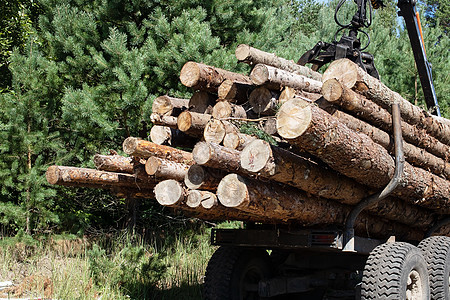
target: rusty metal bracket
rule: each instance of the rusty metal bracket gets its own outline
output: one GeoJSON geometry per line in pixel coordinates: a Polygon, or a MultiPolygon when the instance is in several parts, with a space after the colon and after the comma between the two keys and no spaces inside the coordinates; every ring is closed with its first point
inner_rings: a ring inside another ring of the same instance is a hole
{"type": "Polygon", "coordinates": [[[398,185],[401,181],[403,176],[405,159],[403,149],[403,143],[401,125],[400,109],[398,104],[392,104],[392,117],[394,141],[395,161],[395,169],[394,176],[383,190],[364,199],[359,202],[348,215],[345,223],[344,236],[344,247],[343,251],[350,252],[355,252],[354,241],[354,225],[357,217],[365,208],[387,197],[398,185]]]}

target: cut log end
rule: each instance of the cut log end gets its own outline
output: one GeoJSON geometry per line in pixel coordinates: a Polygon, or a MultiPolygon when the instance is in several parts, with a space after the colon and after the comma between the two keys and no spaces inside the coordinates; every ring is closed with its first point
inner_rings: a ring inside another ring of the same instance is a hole
{"type": "Polygon", "coordinates": [[[293,99],[283,104],[280,109],[277,116],[277,130],[279,135],[287,139],[292,139],[302,135],[309,126],[311,122],[312,116],[311,110],[310,103],[304,100],[298,99],[293,99]]]}
{"type": "Polygon", "coordinates": [[[228,101],[219,101],[214,106],[212,112],[212,116],[217,119],[227,118],[231,116],[233,111],[232,106],[228,101]]]}
{"type": "Polygon", "coordinates": [[[179,130],[183,132],[185,132],[189,130],[191,128],[192,124],[192,118],[191,114],[187,111],[185,111],[180,114],[177,119],[177,125],[179,130]]]}
{"type": "Polygon", "coordinates": [[[57,184],[59,182],[60,178],[60,172],[58,166],[54,165],[48,168],[46,172],[46,178],[49,183],[53,185],[57,184]]]}
{"type": "Polygon", "coordinates": [[[123,143],[123,149],[126,154],[130,155],[135,152],[135,150],[137,147],[138,143],[138,139],[133,137],[128,137],[123,143]]]}
{"type": "Polygon", "coordinates": [[[154,189],[156,199],[159,204],[166,206],[172,206],[177,204],[181,202],[185,198],[183,186],[178,182],[174,180],[166,180],[157,184],[154,189]]]}
{"type": "Polygon", "coordinates": [[[195,145],[195,146],[192,152],[194,161],[198,164],[202,165],[206,163],[210,160],[211,154],[211,150],[209,144],[205,142],[200,142],[195,145]]]}
{"type": "Polygon", "coordinates": [[[210,209],[218,205],[218,203],[217,196],[213,193],[207,191],[203,191],[202,194],[201,206],[206,209],[210,209]]]}
{"type": "Polygon", "coordinates": [[[189,101],[189,111],[193,112],[210,114],[212,109],[212,105],[214,105],[214,100],[212,95],[204,91],[196,91],[192,96],[189,101]]]}
{"type": "Polygon", "coordinates": [[[151,128],[150,133],[150,138],[153,143],[160,145],[166,144],[166,143],[170,144],[170,142],[172,134],[171,130],[169,127],[156,125],[151,128]]]}
{"type": "Polygon", "coordinates": [[[336,101],[340,99],[344,91],[342,86],[340,82],[335,78],[331,78],[323,83],[322,90],[321,92],[323,96],[327,101],[332,102],[336,101]]]}
{"type": "Polygon", "coordinates": [[[257,172],[263,169],[267,164],[272,153],[270,145],[266,142],[258,139],[253,141],[245,147],[242,151],[240,155],[241,163],[242,168],[251,172],[257,172]]]}
{"type": "Polygon", "coordinates": [[[227,134],[226,134],[223,140],[223,145],[228,148],[232,149],[236,149],[240,146],[241,140],[238,133],[236,132],[232,132],[227,134]]]}
{"type": "Polygon", "coordinates": [[[166,94],[165,96],[161,96],[154,99],[152,106],[152,113],[155,113],[161,115],[171,115],[173,110],[173,106],[168,96],[166,94]]]}
{"type": "Polygon", "coordinates": [[[322,77],[322,82],[326,82],[327,80],[335,78],[346,87],[351,88],[356,84],[358,78],[357,65],[348,59],[344,58],[345,59],[340,59],[333,62],[330,65],[324,73],[322,77]]]}
{"type": "Polygon", "coordinates": [[[180,73],[180,80],[182,84],[188,87],[194,87],[198,83],[200,76],[200,69],[196,63],[194,62],[187,62],[182,68],[182,69],[180,73]]]}
{"type": "Polygon", "coordinates": [[[195,208],[200,206],[202,201],[202,195],[201,191],[197,190],[192,190],[188,192],[188,195],[186,200],[186,204],[188,207],[195,208]]]}
{"type": "Polygon", "coordinates": [[[205,171],[203,167],[198,165],[192,165],[189,169],[185,177],[184,182],[187,187],[192,190],[200,188],[204,182],[205,178],[205,171]]]}
{"type": "Polygon", "coordinates": [[[158,170],[160,166],[160,159],[159,159],[156,157],[151,157],[149,158],[148,158],[145,164],[145,170],[148,175],[155,175],[158,170]]]}
{"type": "Polygon", "coordinates": [[[244,179],[240,176],[236,174],[229,174],[222,179],[217,189],[217,196],[221,204],[227,207],[237,207],[244,203],[248,198],[248,192],[246,184],[244,183],[244,179]]]}
{"type": "Polygon", "coordinates": [[[243,61],[247,60],[250,55],[250,46],[245,44],[241,44],[236,48],[235,52],[235,55],[238,60],[239,61],[243,61]]]}
{"type": "Polygon", "coordinates": [[[266,66],[261,64],[257,64],[253,69],[250,75],[250,78],[252,82],[256,85],[261,85],[266,83],[269,79],[269,72],[266,66]]]}
{"type": "Polygon", "coordinates": [[[223,123],[219,120],[211,120],[206,126],[204,132],[204,138],[206,142],[214,143],[219,144],[223,141],[224,138],[226,133],[226,129],[223,123]]]}
{"type": "Polygon", "coordinates": [[[272,92],[268,89],[264,87],[260,87],[254,90],[253,90],[249,97],[249,102],[252,107],[253,111],[256,113],[262,113],[268,111],[272,111],[273,98],[272,92]]]}
{"type": "Polygon", "coordinates": [[[234,81],[232,80],[227,79],[219,86],[218,91],[218,97],[221,99],[234,99],[237,91],[235,86],[234,85],[234,81]]]}

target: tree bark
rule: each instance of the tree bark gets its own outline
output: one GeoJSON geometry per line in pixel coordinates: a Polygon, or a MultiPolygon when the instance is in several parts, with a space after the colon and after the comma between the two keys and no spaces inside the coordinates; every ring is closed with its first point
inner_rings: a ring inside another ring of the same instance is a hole
{"type": "MultiPolygon", "coordinates": [[[[425,150],[408,143],[404,142],[403,145],[405,159],[414,166],[420,167],[446,179],[450,179],[450,163],[438,157],[433,155],[425,150]]],[[[324,109],[349,128],[357,132],[360,132],[370,137],[375,142],[379,144],[389,151],[393,153],[393,146],[389,134],[360,120],[333,107],[326,107],[324,109]]]]}
{"type": "Polygon", "coordinates": [[[250,79],[246,76],[242,74],[232,72],[203,64],[190,61],[185,64],[182,69],[180,75],[180,79],[183,85],[193,88],[196,90],[201,90],[208,91],[216,93],[218,88],[222,82],[228,79],[245,83],[251,84],[250,79]]]}
{"type": "MultiPolygon", "coordinates": [[[[321,109],[305,101],[294,99],[285,103],[280,109],[277,119],[278,133],[290,143],[297,145],[318,157],[335,170],[365,185],[375,188],[382,188],[386,186],[394,174],[394,161],[387,151],[382,146],[375,143],[367,136],[355,132],[321,109]]],[[[393,194],[407,201],[432,209],[438,209],[440,213],[448,213],[450,210],[447,204],[450,193],[450,183],[446,180],[419,168],[412,167],[409,163],[405,162],[404,173],[400,184],[396,189],[393,194]]]]}
{"type": "Polygon", "coordinates": [[[252,65],[263,64],[275,67],[279,69],[298,74],[302,75],[315,80],[320,81],[323,76],[319,73],[314,71],[307,67],[296,64],[294,61],[281,58],[272,53],[268,53],[249,46],[244,44],[240,44],[237,48],[235,52],[236,57],[240,62],[244,62],[252,65]]]}
{"type": "Polygon", "coordinates": [[[227,79],[219,86],[218,91],[218,95],[219,99],[226,100],[237,104],[241,104],[246,103],[251,92],[255,87],[253,84],[244,83],[227,79]]]}
{"type": "Polygon", "coordinates": [[[180,114],[184,110],[188,108],[189,100],[187,99],[183,99],[171,97],[166,95],[155,98],[152,104],[152,112],[161,116],[176,116],[180,114]]]}
{"type": "Polygon", "coordinates": [[[131,157],[125,157],[118,155],[105,155],[95,154],[93,161],[95,165],[98,170],[105,171],[121,173],[127,173],[132,174],[134,173],[133,169],[134,165],[131,157]]]}
{"type": "MultiPolygon", "coordinates": [[[[339,105],[345,110],[357,115],[357,117],[367,121],[371,124],[388,132],[392,132],[392,119],[390,113],[385,109],[345,86],[336,79],[332,78],[323,83],[322,93],[325,99],[331,103],[339,105]]],[[[450,147],[442,143],[438,140],[430,135],[425,130],[402,121],[401,123],[403,136],[406,141],[417,146],[425,149],[431,153],[448,161],[450,158],[450,147]]]]}
{"type": "Polygon", "coordinates": [[[256,139],[255,137],[245,134],[238,132],[231,132],[226,134],[223,140],[223,146],[233,149],[240,150],[244,149],[245,146],[252,141],[256,139]]]}
{"type": "Polygon", "coordinates": [[[262,64],[257,64],[253,69],[250,75],[252,82],[256,85],[266,85],[275,90],[280,90],[284,86],[291,87],[297,89],[315,93],[320,93],[322,82],[303,76],[262,64]]]}
{"type": "Polygon", "coordinates": [[[179,115],[177,122],[178,129],[187,134],[196,137],[200,137],[203,135],[204,129],[207,124],[211,119],[211,115],[186,111],[179,115]]]}
{"type": "Polygon", "coordinates": [[[279,103],[278,98],[280,95],[279,93],[270,90],[265,87],[259,87],[254,89],[250,95],[248,100],[250,105],[255,113],[265,115],[271,115],[275,114],[278,108],[279,103]]]}
{"type": "Polygon", "coordinates": [[[193,159],[191,153],[168,146],[163,145],[159,145],[145,140],[141,140],[133,137],[128,137],[123,143],[123,149],[125,153],[131,156],[143,158],[148,158],[154,156],[172,161],[189,165],[193,165],[193,159]]]}
{"type": "Polygon", "coordinates": [[[242,106],[233,104],[227,101],[218,101],[214,106],[212,110],[212,117],[216,119],[224,119],[232,117],[233,118],[240,118],[244,119],[248,117],[245,110],[242,106]]]}
{"type": "Polygon", "coordinates": [[[188,170],[184,178],[184,182],[187,187],[192,190],[199,189],[211,191],[215,191],[220,181],[226,174],[226,173],[220,170],[209,168],[194,164],[188,170]]]}
{"type": "Polygon", "coordinates": [[[152,113],[150,117],[151,122],[155,125],[162,126],[171,127],[169,128],[177,129],[177,117],[163,115],[163,116],[156,114],[152,113]]]}
{"type": "Polygon", "coordinates": [[[203,136],[205,141],[218,144],[222,143],[223,140],[226,134],[233,132],[239,132],[239,130],[232,124],[230,122],[211,119],[206,125],[205,127],[203,136]]]}
{"type": "Polygon", "coordinates": [[[122,187],[140,190],[138,189],[148,190],[154,187],[156,181],[152,178],[145,176],[134,175],[125,173],[119,173],[95,170],[96,169],[81,168],[62,166],[54,166],[56,165],[48,167],[46,174],[46,178],[49,183],[53,185],[71,186],[75,186],[97,188],[108,189],[122,187]]]}
{"type": "MultiPolygon", "coordinates": [[[[217,196],[221,204],[227,207],[232,207],[254,215],[261,216],[261,215],[279,222],[297,222],[308,226],[321,225],[343,224],[350,210],[350,207],[318,197],[314,197],[295,189],[275,184],[269,184],[254,180],[247,179],[235,174],[230,174],[223,178],[219,185],[217,192],[217,196]]],[[[421,239],[423,232],[412,230],[411,227],[391,222],[388,223],[379,218],[370,217],[363,213],[358,217],[355,230],[359,235],[367,236],[368,232],[371,236],[386,237],[392,234],[411,237],[414,240],[421,239]]]]}
{"type": "Polygon", "coordinates": [[[175,147],[192,148],[196,144],[197,140],[194,138],[177,129],[173,129],[165,126],[160,126],[156,125],[151,128],[150,133],[150,138],[153,143],[160,145],[170,145],[175,147]]]}
{"type": "Polygon", "coordinates": [[[190,112],[200,113],[205,114],[211,114],[217,98],[210,94],[204,91],[197,91],[196,93],[195,91],[189,101],[188,107],[190,112]]]}
{"type": "Polygon", "coordinates": [[[214,143],[198,142],[192,152],[194,160],[198,164],[206,167],[217,168],[231,172],[238,172],[241,170],[240,161],[240,151],[224,147],[214,143]]]}
{"type": "Polygon", "coordinates": [[[148,175],[152,176],[156,179],[173,179],[178,181],[182,181],[186,175],[189,168],[189,166],[185,164],[181,163],[174,162],[169,160],[159,158],[154,156],[147,159],[145,166],[145,170],[148,175]]]}
{"type": "Polygon", "coordinates": [[[377,104],[390,111],[392,104],[398,103],[400,107],[402,118],[411,125],[415,125],[426,130],[431,135],[446,145],[450,145],[450,123],[444,119],[433,116],[424,110],[414,105],[405,99],[399,94],[391,90],[379,80],[369,75],[353,62],[347,59],[342,59],[333,62],[325,72],[322,79],[324,82],[329,79],[335,78],[347,87],[358,91],[377,104]]]}

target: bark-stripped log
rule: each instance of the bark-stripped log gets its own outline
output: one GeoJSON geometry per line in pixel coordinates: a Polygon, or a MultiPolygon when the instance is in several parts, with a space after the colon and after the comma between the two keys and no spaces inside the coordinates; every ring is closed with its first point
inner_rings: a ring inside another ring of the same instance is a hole
{"type": "Polygon", "coordinates": [[[48,168],[46,174],[46,178],[49,183],[53,185],[72,186],[78,186],[107,189],[112,188],[122,187],[136,189],[143,189],[148,190],[154,187],[156,183],[154,179],[147,176],[137,176],[133,174],[109,172],[92,169],[52,165],[48,168]]]}
{"type": "Polygon", "coordinates": [[[157,179],[173,179],[178,181],[182,181],[186,175],[189,169],[189,165],[155,157],[154,156],[147,159],[145,166],[145,170],[147,174],[153,176],[157,179]]]}
{"type": "Polygon", "coordinates": [[[168,146],[162,145],[158,145],[154,143],[136,138],[132,137],[128,137],[123,143],[123,149],[125,153],[131,156],[139,157],[144,158],[148,158],[154,156],[161,158],[170,160],[175,162],[182,163],[189,165],[193,164],[192,154],[191,153],[168,146]]]}
{"type": "Polygon", "coordinates": [[[202,165],[207,167],[218,168],[231,172],[238,172],[241,170],[240,161],[240,151],[239,151],[222,146],[212,143],[200,142],[197,143],[192,152],[194,160],[197,164],[202,165]]]}
{"type": "Polygon", "coordinates": [[[169,127],[165,126],[160,126],[156,125],[151,128],[150,133],[150,137],[151,141],[157,144],[162,145],[169,145],[178,147],[191,148],[195,145],[196,141],[194,138],[177,129],[173,129],[169,127]]]}
{"type": "Polygon", "coordinates": [[[133,169],[134,165],[131,157],[126,157],[118,155],[105,155],[95,154],[93,161],[95,165],[98,170],[105,171],[121,173],[126,173],[133,174],[133,169]]]}
{"type": "MultiPolygon", "coordinates": [[[[268,144],[267,142],[260,140],[255,140],[246,147],[240,154],[241,162],[241,167],[251,173],[256,174],[261,178],[269,179],[295,187],[307,192],[324,198],[337,200],[342,203],[347,204],[355,204],[374,192],[350,179],[329,169],[326,169],[309,160],[285,150],[268,144]]],[[[401,223],[420,227],[429,226],[433,220],[431,214],[424,209],[405,203],[399,199],[387,198],[368,210],[372,214],[381,216],[401,223]]]]}
{"type": "MultiPolygon", "coordinates": [[[[403,144],[405,159],[414,166],[420,167],[446,179],[450,179],[450,163],[426,151],[411,144],[404,142],[403,144]]],[[[355,131],[360,132],[370,137],[375,142],[379,144],[389,151],[393,150],[393,146],[389,134],[358,119],[350,115],[331,107],[325,107],[324,109],[349,128],[355,131]]]]}
{"type": "Polygon", "coordinates": [[[301,90],[304,90],[308,92],[319,93],[321,89],[322,85],[321,81],[314,80],[307,77],[282,70],[269,66],[261,64],[257,64],[253,69],[250,75],[252,82],[256,85],[266,85],[273,89],[279,89],[284,86],[286,86],[301,90]]]}
{"type": "Polygon", "coordinates": [[[187,134],[192,136],[201,137],[203,133],[205,127],[210,120],[212,115],[185,111],[179,115],[177,122],[178,129],[187,134]]]}
{"type": "Polygon", "coordinates": [[[176,98],[165,95],[155,98],[152,104],[152,113],[154,113],[163,116],[176,116],[188,107],[189,101],[188,99],[184,99],[176,98]]]}
{"type": "Polygon", "coordinates": [[[234,125],[227,121],[224,121],[212,119],[205,125],[204,132],[203,136],[205,141],[218,144],[222,143],[223,140],[226,134],[233,132],[239,132],[239,130],[234,125]]]}
{"type": "MultiPolygon", "coordinates": [[[[350,207],[336,202],[317,197],[312,196],[296,189],[276,184],[269,184],[262,182],[245,178],[235,174],[230,174],[222,179],[217,190],[217,196],[221,204],[225,206],[239,209],[245,212],[257,215],[262,215],[275,220],[286,222],[295,221],[310,226],[322,224],[343,224],[347,215],[350,211],[350,207]]],[[[389,236],[390,232],[395,232],[396,236],[402,235],[403,237],[413,235],[413,239],[420,238],[422,233],[412,230],[411,227],[391,222],[387,223],[380,218],[371,217],[364,213],[358,217],[355,229],[357,233],[366,236],[368,231],[370,235],[379,236],[389,236]]]]}
{"type": "Polygon", "coordinates": [[[164,206],[175,207],[179,206],[183,204],[187,195],[187,191],[182,185],[182,184],[175,180],[171,179],[159,182],[154,189],[155,197],[159,204],[164,206]]]}
{"type": "Polygon", "coordinates": [[[226,100],[237,104],[241,104],[246,103],[251,92],[255,87],[253,84],[244,83],[236,81],[230,80],[226,80],[218,87],[218,95],[219,99],[226,100]]]}
{"type": "MultiPolygon", "coordinates": [[[[324,82],[322,89],[322,94],[326,100],[341,107],[345,110],[351,112],[360,118],[365,120],[371,124],[388,132],[392,132],[392,118],[390,113],[385,109],[364,97],[364,96],[355,92],[342,84],[337,79],[333,78],[324,82]]],[[[425,149],[431,153],[444,159],[450,160],[450,147],[442,143],[431,135],[427,134],[425,130],[401,121],[402,133],[405,141],[425,149]]]]}
{"type": "Polygon", "coordinates": [[[216,93],[218,88],[222,82],[228,79],[245,83],[252,84],[249,78],[243,74],[235,73],[229,71],[199,63],[193,62],[192,61],[186,63],[182,68],[180,75],[180,79],[183,85],[199,90],[211,91],[216,93]]]}
{"type": "Polygon", "coordinates": [[[240,105],[236,105],[231,103],[227,101],[218,101],[214,106],[212,110],[212,114],[213,118],[218,119],[225,119],[230,117],[235,118],[243,118],[243,119],[247,118],[247,115],[245,109],[240,105]]]}
{"type": "Polygon", "coordinates": [[[189,101],[188,107],[190,112],[200,113],[205,114],[211,114],[212,110],[213,107],[217,98],[210,94],[204,91],[197,91],[196,93],[195,91],[189,101]]]}
{"type": "Polygon", "coordinates": [[[184,178],[184,182],[187,188],[192,189],[190,190],[200,189],[204,190],[215,191],[220,181],[226,174],[226,173],[220,170],[209,168],[194,164],[194,165],[190,166],[184,178]]]}
{"type": "Polygon", "coordinates": [[[247,144],[256,139],[255,137],[245,134],[238,132],[232,132],[226,134],[223,140],[223,145],[228,148],[239,150],[242,150],[247,144]]]}
{"type": "Polygon", "coordinates": [[[361,185],[350,179],[338,174],[331,170],[327,170],[319,166],[315,163],[298,155],[278,147],[272,146],[267,142],[257,139],[247,145],[242,151],[240,155],[240,160],[242,168],[259,176],[296,187],[312,194],[326,198],[339,200],[347,204],[355,204],[368,195],[369,191],[361,185]]]}
{"type": "Polygon", "coordinates": [[[237,48],[235,52],[236,57],[240,62],[244,62],[252,65],[263,64],[271,66],[287,71],[305,76],[312,79],[320,81],[323,76],[319,73],[314,71],[307,67],[296,64],[294,61],[281,58],[272,53],[268,53],[257,49],[245,44],[240,44],[237,48]]]}
{"type": "Polygon", "coordinates": [[[163,116],[156,114],[152,113],[150,117],[151,122],[155,125],[170,127],[170,128],[177,129],[177,117],[169,116],[163,116]]]}
{"type": "MultiPolygon", "coordinates": [[[[394,173],[394,160],[381,145],[375,143],[366,135],[358,134],[321,109],[305,101],[298,99],[294,99],[285,103],[280,109],[277,119],[278,133],[290,143],[297,145],[318,157],[338,172],[356,180],[362,184],[375,188],[381,188],[387,185],[394,173]]],[[[438,209],[440,213],[448,213],[450,209],[448,205],[450,190],[450,182],[422,169],[413,167],[406,161],[402,181],[393,193],[406,201],[433,209],[438,209]]]]}
{"type": "Polygon", "coordinates": [[[269,115],[274,115],[277,110],[279,102],[278,101],[279,93],[268,89],[265,87],[259,87],[254,89],[250,95],[248,100],[251,107],[254,112],[258,114],[269,115]]]}
{"type": "Polygon", "coordinates": [[[329,79],[335,78],[348,88],[355,89],[361,92],[369,99],[373,101],[377,104],[390,111],[391,107],[393,103],[398,103],[400,107],[402,118],[407,122],[425,129],[428,133],[447,145],[450,145],[450,123],[444,119],[433,116],[424,110],[414,105],[405,99],[399,94],[391,90],[379,80],[369,75],[353,62],[347,59],[341,59],[331,63],[325,72],[322,79],[324,82],[329,79]]]}

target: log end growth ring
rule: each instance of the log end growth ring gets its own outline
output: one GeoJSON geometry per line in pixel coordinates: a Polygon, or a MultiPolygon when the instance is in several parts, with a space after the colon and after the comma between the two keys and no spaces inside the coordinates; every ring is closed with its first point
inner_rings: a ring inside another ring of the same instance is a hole
{"type": "Polygon", "coordinates": [[[292,99],[283,104],[280,109],[277,115],[277,131],[283,138],[290,139],[296,138],[303,134],[309,126],[312,118],[310,103],[307,101],[299,99],[292,99]]]}
{"type": "Polygon", "coordinates": [[[245,182],[244,184],[244,179],[240,176],[236,174],[229,174],[222,179],[217,189],[217,196],[221,204],[227,207],[237,207],[243,203],[247,199],[248,195],[248,191],[245,182]]]}
{"type": "Polygon", "coordinates": [[[209,144],[205,142],[200,142],[195,145],[195,146],[192,152],[193,154],[193,158],[196,163],[200,165],[202,165],[206,163],[210,160],[211,156],[211,150],[209,144]]]}
{"type": "Polygon", "coordinates": [[[198,165],[192,165],[188,170],[185,177],[184,181],[186,186],[190,189],[194,190],[200,188],[204,182],[205,178],[205,171],[203,167],[198,165]]]}
{"type": "Polygon", "coordinates": [[[177,119],[177,126],[180,131],[185,132],[189,130],[191,128],[192,124],[192,117],[190,113],[191,112],[185,111],[180,114],[177,119]]]}
{"type": "Polygon", "coordinates": [[[235,55],[239,62],[240,61],[244,61],[248,59],[250,55],[250,46],[245,44],[241,44],[236,48],[235,53],[235,55]]]}
{"type": "Polygon", "coordinates": [[[325,82],[330,79],[335,78],[341,83],[347,87],[352,88],[356,83],[358,78],[357,77],[358,72],[357,69],[357,65],[348,59],[344,58],[345,59],[340,59],[332,62],[324,73],[322,77],[322,82],[325,82]]]}
{"type": "Polygon", "coordinates": [[[138,144],[138,139],[133,137],[128,137],[123,143],[123,149],[126,154],[130,155],[134,153],[136,148],[137,148],[138,144]]]}
{"type": "Polygon", "coordinates": [[[242,151],[240,155],[241,164],[242,168],[251,172],[257,172],[261,170],[265,167],[268,162],[272,152],[270,145],[266,142],[262,140],[256,139],[247,145],[242,151]]]}
{"type": "Polygon", "coordinates": [[[154,191],[156,199],[159,204],[166,206],[171,206],[176,204],[184,199],[184,190],[180,183],[174,180],[170,179],[171,180],[166,180],[159,183],[155,186],[154,191]]]}
{"type": "Polygon", "coordinates": [[[146,162],[145,165],[145,170],[148,175],[155,175],[159,168],[161,163],[160,164],[160,160],[156,157],[149,157],[146,162]]]}
{"type": "Polygon", "coordinates": [[[192,190],[188,192],[187,200],[186,201],[186,205],[192,208],[200,207],[202,199],[202,195],[200,191],[196,190],[192,190]]]}
{"type": "Polygon", "coordinates": [[[270,75],[269,76],[269,72],[266,66],[262,64],[257,64],[253,69],[250,75],[250,78],[254,85],[261,85],[266,83],[269,79],[270,75]]]}
{"type": "Polygon", "coordinates": [[[53,165],[48,168],[46,172],[46,178],[49,183],[53,185],[58,183],[60,179],[60,171],[58,167],[59,166],[53,165]]]}
{"type": "Polygon", "coordinates": [[[198,83],[200,76],[200,69],[198,65],[194,62],[190,61],[185,64],[182,68],[181,72],[180,73],[180,80],[182,84],[188,87],[194,87],[198,83]]]}
{"type": "Polygon", "coordinates": [[[339,100],[343,94],[343,88],[342,86],[336,78],[331,78],[323,83],[322,90],[321,92],[323,96],[327,101],[332,102],[339,100]]]}

